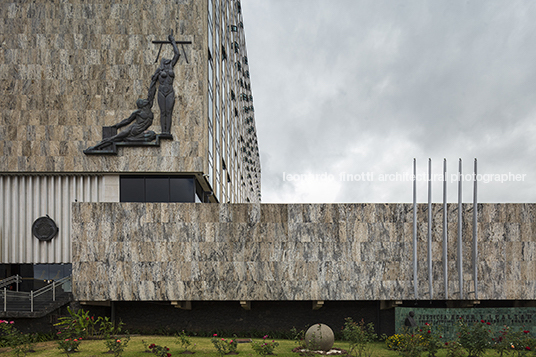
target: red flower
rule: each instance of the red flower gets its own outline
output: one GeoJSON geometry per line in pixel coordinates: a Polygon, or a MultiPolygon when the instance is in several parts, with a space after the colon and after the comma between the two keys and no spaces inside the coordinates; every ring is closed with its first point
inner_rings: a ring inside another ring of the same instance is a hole
{"type": "Polygon", "coordinates": [[[213,334],[213,337],[217,337],[217,334],[213,334]]]}
{"type": "Polygon", "coordinates": [[[526,334],[527,334],[530,332],[527,330],[522,331],[526,334]]]}
{"type": "Polygon", "coordinates": [[[153,349],[155,346],[155,344],[152,344],[148,347],[151,349],[153,349]]]}
{"type": "Polygon", "coordinates": [[[491,323],[489,322],[487,322],[487,325],[491,325],[491,323]]]}
{"type": "Polygon", "coordinates": [[[431,330],[428,330],[427,333],[430,334],[431,332],[431,330]]]}
{"type": "Polygon", "coordinates": [[[426,327],[427,326],[431,325],[429,323],[425,323],[426,327]]]}
{"type": "Polygon", "coordinates": [[[525,349],[529,351],[532,349],[528,346],[526,346],[525,349]]]}
{"type": "Polygon", "coordinates": [[[481,323],[485,323],[485,321],[483,320],[481,320],[481,323]]]}
{"type": "Polygon", "coordinates": [[[448,342],[445,342],[445,346],[448,346],[448,342]]]}
{"type": "Polygon", "coordinates": [[[171,357],[171,353],[167,353],[167,357],[171,357]]]}
{"type": "Polygon", "coordinates": [[[422,332],[422,329],[419,329],[420,332],[422,332]]]}

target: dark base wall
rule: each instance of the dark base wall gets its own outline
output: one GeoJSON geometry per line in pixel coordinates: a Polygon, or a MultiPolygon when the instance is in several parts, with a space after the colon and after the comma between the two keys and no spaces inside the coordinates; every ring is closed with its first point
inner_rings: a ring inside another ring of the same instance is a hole
{"type": "MultiPolygon", "coordinates": [[[[115,320],[121,319],[125,324],[125,328],[137,332],[158,332],[186,330],[190,332],[218,332],[242,334],[246,332],[288,332],[294,327],[299,330],[306,329],[311,325],[317,323],[324,323],[331,327],[335,333],[340,332],[347,317],[351,317],[355,322],[364,319],[366,323],[373,322],[377,333],[394,334],[394,310],[380,310],[378,302],[340,302],[326,301],[323,307],[317,310],[312,310],[312,302],[270,301],[256,301],[251,303],[251,310],[246,310],[241,307],[238,301],[230,302],[192,302],[192,310],[182,310],[174,307],[167,303],[131,302],[114,302],[115,320]]],[[[242,336],[246,337],[258,337],[256,336],[242,336]]]]}
{"type": "MultiPolygon", "coordinates": [[[[358,323],[362,318],[367,323],[372,322],[376,329],[376,333],[390,335],[395,334],[395,309],[380,309],[380,301],[325,301],[324,306],[317,310],[312,310],[312,301],[251,301],[251,310],[244,310],[238,301],[192,301],[192,310],[182,310],[174,307],[168,302],[114,302],[113,307],[82,305],[73,302],[70,308],[75,310],[82,308],[94,316],[114,316],[117,321],[122,320],[125,324],[124,329],[134,333],[148,333],[171,334],[182,330],[205,335],[215,333],[236,334],[242,337],[260,337],[266,333],[279,332],[281,336],[286,335],[290,337],[290,330],[294,327],[298,330],[304,330],[314,323],[324,323],[331,327],[336,334],[340,332],[348,316],[358,323]]],[[[55,332],[54,324],[60,316],[69,316],[66,306],[40,319],[13,318],[16,328],[25,333],[46,333],[55,332]]],[[[536,306],[535,301],[488,301],[484,300],[473,308],[511,307],[509,308],[536,306]]],[[[450,306],[444,301],[403,301],[400,307],[413,308],[434,308],[441,310],[450,306]]]]}
{"type": "MultiPolygon", "coordinates": [[[[311,301],[298,302],[286,301],[256,301],[251,303],[251,310],[246,310],[241,307],[238,301],[198,302],[193,301],[191,310],[182,310],[164,302],[114,302],[112,307],[82,305],[72,302],[71,309],[88,309],[93,316],[110,316],[114,313],[116,321],[120,320],[125,323],[124,329],[134,333],[172,333],[183,330],[196,333],[217,333],[236,334],[242,337],[260,337],[266,333],[274,332],[287,333],[290,337],[290,330],[294,327],[298,330],[306,330],[311,324],[324,323],[331,327],[335,333],[340,332],[346,318],[350,317],[357,322],[364,318],[365,323],[373,322],[377,333],[393,334],[395,325],[394,309],[380,311],[379,302],[353,301],[334,302],[326,301],[323,307],[318,310],[313,310],[311,301]]],[[[56,333],[54,325],[60,316],[69,316],[66,306],[49,315],[38,319],[14,318],[16,328],[25,333],[56,333]]]]}

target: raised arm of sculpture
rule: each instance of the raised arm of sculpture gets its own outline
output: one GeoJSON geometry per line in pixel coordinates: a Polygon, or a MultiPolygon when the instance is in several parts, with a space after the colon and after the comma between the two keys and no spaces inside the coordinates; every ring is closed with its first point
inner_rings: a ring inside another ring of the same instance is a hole
{"type": "Polygon", "coordinates": [[[173,36],[174,35],[169,35],[168,38],[172,45],[173,46],[174,56],[171,62],[173,67],[174,66],[175,66],[180,56],[180,52],[179,51],[175,40],[173,36]]]}

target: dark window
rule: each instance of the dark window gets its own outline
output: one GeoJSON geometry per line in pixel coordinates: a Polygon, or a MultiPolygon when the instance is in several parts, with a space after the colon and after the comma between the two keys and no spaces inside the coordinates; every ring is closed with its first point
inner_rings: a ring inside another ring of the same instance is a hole
{"type": "Polygon", "coordinates": [[[145,202],[170,202],[170,191],[169,178],[161,177],[147,177],[145,180],[145,202]]]}
{"type": "Polygon", "coordinates": [[[145,202],[145,177],[121,177],[120,184],[120,202],[145,202]]]}
{"type": "Polygon", "coordinates": [[[158,176],[121,176],[120,183],[120,202],[195,202],[195,196],[196,192],[195,181],[193,177],[180,177],[158,176]]]}
{"type": "Polygon", "coordinates": [[[195,185],[193,177],[188,179],[182,178],[170,178],[170,202],[195,202],[195,185]]]}
{"type": "Polygon", "coordinates": [[[33,266],[34,274],[34,279],[41,280],[58,280],[72,274],[72,264],[36,264],[33,266]]]}

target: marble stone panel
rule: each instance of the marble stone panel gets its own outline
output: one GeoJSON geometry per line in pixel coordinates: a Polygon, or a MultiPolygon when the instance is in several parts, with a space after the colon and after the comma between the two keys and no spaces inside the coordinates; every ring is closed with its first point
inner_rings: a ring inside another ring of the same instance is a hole
{"type": "MultiPolygon", "coordinates": [[[[412,229],[407,216],[409,205],[344,204],[340,205],[268,205],[265,212],[264,205],[170,204],[75,203],[73,207],[73,289],[77,298],[84,300],[286,300],[374,300],[413,299],[412,229]],[[340,240],[340,231],[346,232],[345,241],[340,240]]],[[[495,205],[482,204],[481,220],[491,216],[499,221],[479,222],[479,253],[478,274],[480,299],[534,299],[536,278],[535,267],[536,248],[530,223],[520,223],[532,214],[523,211],[528,205],[501,206],[498,213],[495,205]],[[507,207],[516,207],[511,214],[507,207]]],[[[426,219],[420,216],[418,250],[418,291],[421,298],[428,299],[428,287],[426,219]]],[[[436,227],[432,244],[432,269],[434,299],[442,298],[444,291],[441,228],[436,227]]],[[[457,224],[455,220],[449,223],[448,251],[449,299],[457,299],[459,295],[456,236],[457,224]]],[[[464,287],[466,294],[474,290],[472,271],[472,228],[464,223],[464,287]]]]}

